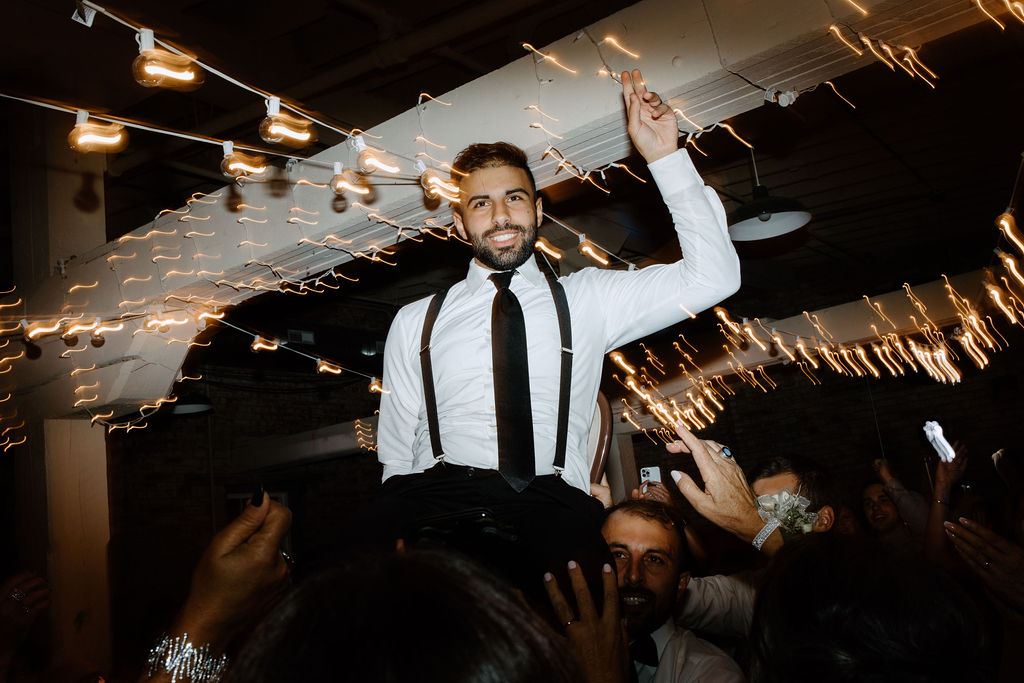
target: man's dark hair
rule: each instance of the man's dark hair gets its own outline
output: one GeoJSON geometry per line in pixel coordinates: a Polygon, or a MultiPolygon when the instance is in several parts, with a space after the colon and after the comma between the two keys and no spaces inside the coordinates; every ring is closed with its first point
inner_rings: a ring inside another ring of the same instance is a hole
{"type": "Polygon", "coordinates": [[[496,142],[492,143],[476,143],[468,146],[458,154],[452,164],[451,181],[457,185],[464,176],[483,168],[490,168],[507,166],[522,169],[527,174],[530,184],[530,189],[533,196],[537,194],[534,176],[528,164],[526,153],[518,147],[506,142],[496,142]]]}
{"type": "MultiPolygon", "coordinates": [[[[750,480],[752,482],[764,478],[783,474],[792,473],[799,482],[799,494],[810,500],[809,511],[816,511],[827,505],[836,510],[838,502],[838,495],[833,479],[830,474],[815,462],[798,456],[776,456],[758,470],[750,480]]],[[[797,490],[790,492],[797,495],[797,490]]]]}
{"type": "Polygon", "coordinates": [[[993,680],[990,640],[981,609],[956,582],[922,559],[887,552],[875,542],[842,540],[831,534],[810,534],[787,542],[774,559],[758,594],[751,632],[751,683],[807,683],[825,681],[840,683],[936,683],[970,683],[993,680]]]}
{"type": "Polygon", "coordinates": [[[608,509],[605,514],[605,521],[615,513],[620,513],[639,517],[653,521],[670,530],[677,536],[679,548],[679,565],[681,570],[688,570],[693,566],[692,558],[685,533],[686,521],[684,517],[672,508],[660,502],[647,499],[628,499],[608,509]]]}
{"type": "Polygon", "coordinates": [[[308,580],[276,606],[243,647],[229,673],[227,682],[264,683],[289,683],[336,680],[435,683],[480,683],[494,681],[572,683],[583,678],[567,649],[556,642],[547,626],[525,606],[513,589],[467,558],[448,552],[413,550],[404,553],[350,558],[344,565],[308,580]]]}

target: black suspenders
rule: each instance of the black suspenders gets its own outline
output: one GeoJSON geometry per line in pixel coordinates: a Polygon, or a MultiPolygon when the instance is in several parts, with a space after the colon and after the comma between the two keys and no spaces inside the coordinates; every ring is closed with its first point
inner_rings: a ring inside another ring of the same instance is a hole
{"type": "MultiPolygon", "coordinates": [[[[564,289],[555,277],[545,272],[555,305],[559,328],[561,349],[560,386],[557,422],[556,447],[553,465],[559,476],[564,469],[571,390],[572,362],[572,339],[570,313],[564,289]]],[[[432,330],[448,291],[446,288],[434,295],[428,307],[421,335],[420,362],[429,431],[433,455],[438,460],[443,461],[444,455],[439,433],[436,397],[431,364],[430,345],[432,330]]]]}

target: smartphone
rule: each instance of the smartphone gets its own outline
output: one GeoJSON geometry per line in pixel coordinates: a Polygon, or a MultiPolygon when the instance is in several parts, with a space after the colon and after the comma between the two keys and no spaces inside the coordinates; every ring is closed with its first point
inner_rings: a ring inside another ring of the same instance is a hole
{"type": "Polygon", "coordinates": [[[647,486],[647,482],[656,482],[661,483],[662,481],[660,469],[657,465],[652,467],[645,467],[640,469],[640,479],[643,485],[642,492],[646,494],[647,486]]]}
{"type": "Polygon", "coordinates": [[[945,462],[952,462],[955,457],[955,452],[944,436],[942,427],[935,421],[927,421],[923,427],[926,437],[936,451],[939,457],[945,462]]]}

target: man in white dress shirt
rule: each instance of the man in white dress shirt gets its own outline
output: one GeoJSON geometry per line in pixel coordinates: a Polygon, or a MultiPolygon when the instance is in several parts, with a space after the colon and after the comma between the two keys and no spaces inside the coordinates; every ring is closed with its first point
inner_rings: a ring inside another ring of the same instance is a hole
{"type": "Polygon", "coordinates": [[[449,523],[472,525],[479,515],[457,520],[461,510],[485,508],[494,521],[528,550],[515,554],[535,561],[522,575],[537,584],[544,570],[564,574],[564,560],[573,559],[595,572],[596,587],[607,550],[600,538],[601,505],[589,497],[587,439],[606,352],[674,324],[693,312],[712,306],[739,288],[739,263],[728,235],[724,210],[714,190],[705,187],[684,149],[678,150],[678,129],[673,111],[645,86],[639,71],[622,73],[629,136],[646,161],[672,215],[684,259],[633,271],[587,268],[555,281],[543,272],[532,255],[543,207],[524,153],[508,143],[469,146],[454,161],[453,181],[459,183],[460,199],[454,210],[455,228],[474,248],[466,279],[450,287],[437,310],[429,297],[401,308],[394,321],[386,344],[378,439],[384,482],[374,510],[381,525],[409,538],[422,518],[445,517],[449,523]],[[497,352],[495,311],[504,285],[521,308],[527,366],[518,372],[519,381],[528,377],[528,388],[508,394],[498,387],[498,367],[508,354],[497,352]],[[510,407],[528,409],[526,428],[511,436],[526,444],[528,475],[506,475],[501,416],[510,407]],[[510,281],[502,285],[491,277],[502,272],[510,281]]]}
{"type": "Polygon", "coordinates": [[[674,516],[664,504],[650,500],[629,500],[610,509],[601,531],[609,546],[615,563],[621,608],[639,683],[691,683],[742,682],[744,678],[737,664],[720,649],[675,625],[673,615],[677,602],[683,595],[690,580],[688,551],[682,527],[685,523],[674,516]]]}

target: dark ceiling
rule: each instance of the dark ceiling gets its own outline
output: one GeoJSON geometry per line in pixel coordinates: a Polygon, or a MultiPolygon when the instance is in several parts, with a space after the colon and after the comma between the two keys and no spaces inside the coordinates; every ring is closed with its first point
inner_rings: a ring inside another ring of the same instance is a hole
{"type": "MultiPolygon", "coordinates": [[[[801,200],[815,217],[806,230],[768,244],[742,245],[743,288],[724,305],[737,316],[777,319],[883,292],[988,265],[998,236],[992,220],[1006,208],[1024,145],[1020,114],[1024,99],[1024,25],[1011,23],[1004,32],[986,22],[921,47],[918,54],[939,76],[935,90],[877,62],[833,81],[855,110],[824,86],[800,96],[790,108],[768,103],[729,121],[755,148],[760,179],[773,193],[801,200]]],[[[118,0],[105,6],[175,42],[235,77],[300,102],[340,126],[368,128],[413,106],[420,91],[441,94],[522,56],[521,41],[542,46],[632,3],[588,0],[502,2],[371,2],[360,0],[238,4],[216,0],[134,3],[118,0]]],[[[73,2],[15,0],[5,15],[19,23],[1,46],[0,91],[43,97],[222,138],[253,142],[264,104],[257,98],[210,75],[198,91],[187,93],[146,90],[132,81],[129,66],[136,50],[132,32],[101,17],[91,29],[70,21],[73,2]]],[[[383,338],[386,320],[397,307],[462,277],[469,256],[464,247],[430,240],[401,247],[398,268],[356,267],[361,282],[321,296],[263,295],[231,314],[239,322],[282,335],[289,329],[314,329],[333,345],[352,346],[351,361],[375,373],[380,360],[354,351],[383,338]]],[[[112,158],[105,188],[110,238],[145,224],[160,209],[179,206],[190,193],[224,185],[217,175],[220,149],[135,132],[129,149],[112,158]]],[[[548,209],[636,262],[672,257],[672,230],[651,186],[615,177],[610,196],[571,181],[547,189],[548,209]]],[[[751,197],[750,153],[726,134],[701,137],[705,157],[692,153],[707,182],[720,191],[729,212],[751,197]]],[[[232,364],[267,364],[266,357],[241,354],[225,332],[207,353],[232,364]]],[[[311,153],[342,140],[327,131],[311,153]]],[[[549,225],[544,230],[556,240],[562,229],[549,225]]]]}

